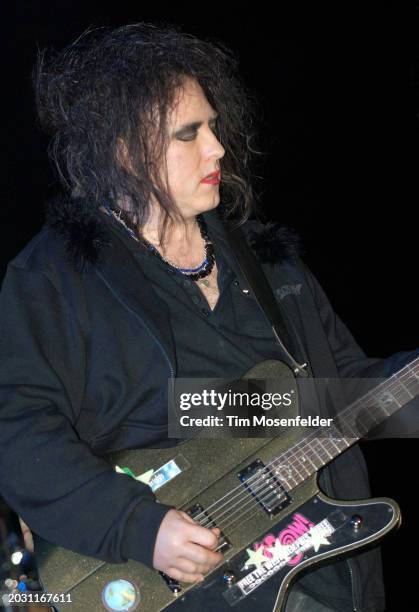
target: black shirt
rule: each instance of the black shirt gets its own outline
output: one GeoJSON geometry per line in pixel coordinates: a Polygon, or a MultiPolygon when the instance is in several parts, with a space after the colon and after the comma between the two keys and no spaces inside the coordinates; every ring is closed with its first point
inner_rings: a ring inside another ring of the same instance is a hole
{"type": "Polygon", "coordinates": [[[113,230],[117,232],[140,265],[152,288],[168,307],[176,352],[177,370],[175,375],[179,378],[221,378],[240,377],[255,364],[266,359],[281,359],[281,351],[259,306],[231,257],[226,257],[216,232],[208,228],[207,232],[213,244],[218,274],[219,297],[214,309],[211,309],[204,295],[195,282],[163,261],[154,253],[135,240],[115,218],[106,215],[113,230]]]}

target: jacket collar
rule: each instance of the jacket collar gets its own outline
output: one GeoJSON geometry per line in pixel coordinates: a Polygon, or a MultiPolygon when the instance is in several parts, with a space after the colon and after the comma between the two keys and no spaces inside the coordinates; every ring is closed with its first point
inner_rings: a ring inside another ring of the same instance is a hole
{"type": "MultiPolygon", "coordinates": [[[[106,215],[90,205],[86,200],[80,199],[58,197],[48,202],[46,209],[46,224],[64,239],[68,260],[81,272],[89,268],[94,270],[122,304],[147,327],[160,346],[166,357],[173,376],[175,371],[176,357],[175,346],[167,307],[154,291],[141,291],[139,283],[147,287],[147,281],[144,274],[115,228],[112,230],[112,222],[106,219],[106,215]],[[131,282],[136,274],[137,283],[131,282]]],[[[271,264],[295,257],[298,252],[298,239],[293,232],[272,223],[264,226],[256,222],[251,222],[243,225],[243,230],[251,247],[262,262],[271,264]]],[[[235,273],[239,273],[239,266],[228,244],[225,223],[218,215],[217,209],[204,214],[209,230],[216,240],[218,248],[223,248],[223,255],[235,273]]]]}
{"type": "MultiPolygon", "coordinates": [[[[57,232],[64,240],[68,258],[77,269],[81,270],[105,260],[111,242],[109,230],[100,211],[87,200],[80,198],[71,198],[64,196],[58,196],[48,201],[46,205],[46,224],[57,232]]],[[[242,227],[249,244],[261,263],[276,264],[293,259],[301,253],[301,244],[299,236],[292,229],[281,226],[277,223],[271,222],[264,224],[258,221],[248,221],[242,227]]],[[[216,232],[218,240],[227,245],[227,240],[225,234],[225,226],[229,223],[221,219],[218,213],[218,208],[203,214],[205,219],[211,231],[216,232]]],[[[230,259],[230,263],[234,269],[234,259],[230,259]]],[[[225,252],[228,256],[230,249],[226,247],[225,252]]]]}

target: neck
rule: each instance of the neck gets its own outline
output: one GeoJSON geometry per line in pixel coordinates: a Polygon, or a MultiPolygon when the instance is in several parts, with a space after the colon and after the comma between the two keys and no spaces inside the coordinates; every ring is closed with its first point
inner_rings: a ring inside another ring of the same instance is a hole
{"type": "Polygon", "coordinates": [[[184,249],[197,243],[202,241],[200,235],[200,230],[195,216],[187,218],[182,221],[169,221],[162,244],[160,241],[160,230],[162,226],[162,220],[161,215],[157,215],[153,213],[147,223],[142,227],[141,232],[144,238],[151,243],[164,249],[171,248],[180,248],[184,249]]]}

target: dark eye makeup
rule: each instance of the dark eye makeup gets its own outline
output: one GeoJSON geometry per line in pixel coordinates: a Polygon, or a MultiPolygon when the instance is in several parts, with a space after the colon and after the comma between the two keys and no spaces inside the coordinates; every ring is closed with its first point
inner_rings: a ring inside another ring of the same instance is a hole
{"type": "MultiPolygon", "coordinates": [[[[185,130],[181,130],[175,134],[177,139],[183,141],[189,141],[195,139],[197,134],[197,129],[187,129],[185,130]]],[[[218,131],[217,129],[218,125],[217,118],[209,122],[210,127],[217,136],[218,131]]],[[[201,126],[198,125],[197,128],[201,126]]]]}

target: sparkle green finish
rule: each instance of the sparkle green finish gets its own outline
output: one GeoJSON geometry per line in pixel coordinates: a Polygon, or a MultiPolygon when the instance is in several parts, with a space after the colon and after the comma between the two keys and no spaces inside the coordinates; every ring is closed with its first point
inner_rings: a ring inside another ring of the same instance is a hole
{"type": "MultiPolygon", "coordinates": [[[[198,503],[211,514],[211,506],[231,491],[239,488],[242,498],[249,501],[252,509],[228,530],[222,522],[215,522],[231,542],[231,548],[224,553],[226,561],[250,545],[282,519],[298,510],[299,506],[318,493],[316,475],[310,476],[298,486],[290,491],[291,503],[271,519],[239,481],[237,473],[259,458],[266,465],[304,437],[301,428],[288,430],[283,436],[271,439],[258,438],[250,439],[208,439],[196,438],[171,448],[130,450],[111,454],[107,457],[114,466],[127,467],[137,476],[151,470],[157,470],[170,460],[175,460],[187,468],[155,492],[158,501],[185,510],[198,503]]],[[[101,599],[102,590],[108,582],[121,578],[131,581],[140,589],[141,596],[140,611],[155,612],[168,608],[175,598],[159,573],[133,561],[123,564],[109,564],[51,545],[35,536],[35,550],[42,583],[47,593],[71,593],[72,604],[60,604],[60,610],[69,609],[73,612],[98,612],[104,609],[101,599]]],[[[258,365],[246,374],[246,378],[290,378],[290,369],[279,362],[269,361],[258,365]]],[[[394,520],[390,521],[385,531],[390,530],[400,519],[399,507],[391,500],[384,500],[394,507],[394,520]]],[[[183,592],[195,588],[189,584],[183,584],[183,592]]],[[[359,545],[347,546],[345,550],[356,549],[359,545]]],[[[245,502],[237,506],[243,512],[245,502]]]]}
{"type": "MultiPolygon", "coordinates": [[[[155,450],[127,451],[111,455],[112,460],[115,464],[128,467],[137,475],[145,472],[152,468],[156,469],[177,456],[182,455],[191,466],[155,493],[160,502],[185,509],[199,502],[205,509],[240,484],[236,474],[255,459],[260,459],[265,463],[288,448],[295,441],[292,432],[287,438],[270,440],[264,439],[193,440],[172,448],[155,450]]],[[[141,589],[142,603],[140,608],[148,612],[160,610],[172,602],[174,597],[159,574],[134,561],[130,561],[126,564],[107,564],[91,558],[82,556],[67,550],[49,545],[38,539],[36,552],[41,571],[41,577],[45,589],[52,593],[72,592],[70,586],[78,583],[85,575],[92,573],[91,577],[79,584],[74,594],[71,610],[75,612],[102,610],[101,597],[102,589],[108,581],[123,578],[133,582],[141,589]],[[96,573],[100,567],[100,576],[96,573]]],[[[316,479],[312,477],[292,491],[293,503],[273,518],[272,520],[256,502],[247,520],[240,520],[235,529],[227,533],[233,547],[224,555],[227,560],[259,537],[258,536],[318,491],[316,479]]],[[[185,590],[192,587],[184,584],[185,590]]]]}

